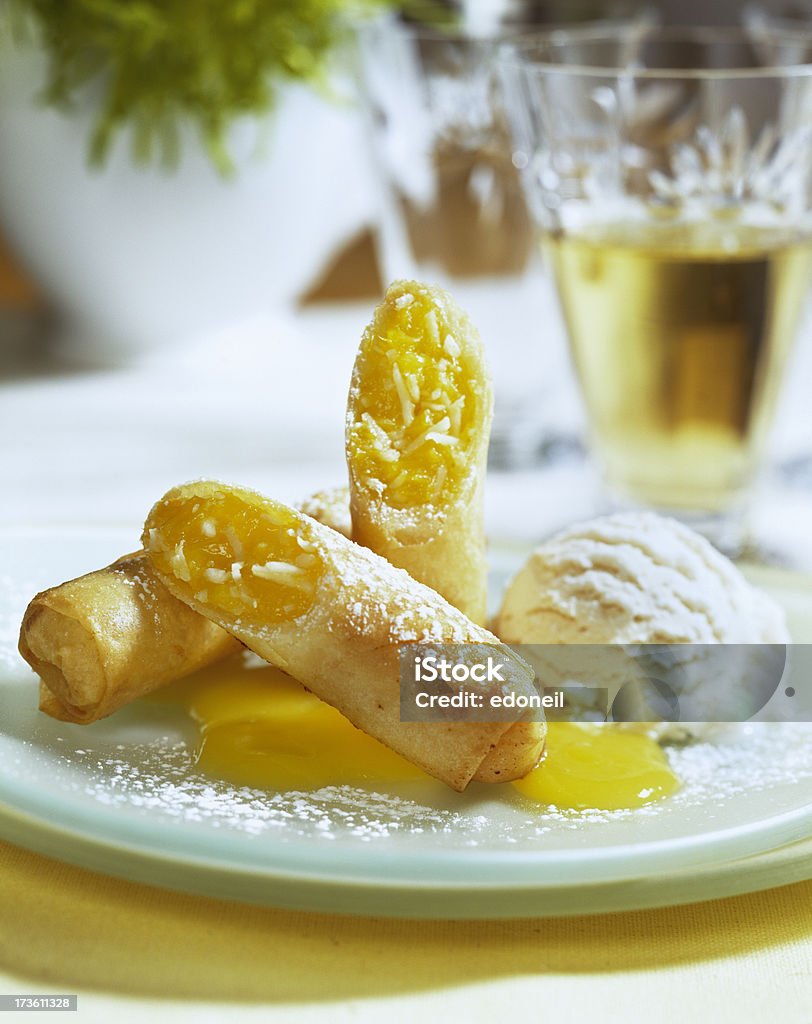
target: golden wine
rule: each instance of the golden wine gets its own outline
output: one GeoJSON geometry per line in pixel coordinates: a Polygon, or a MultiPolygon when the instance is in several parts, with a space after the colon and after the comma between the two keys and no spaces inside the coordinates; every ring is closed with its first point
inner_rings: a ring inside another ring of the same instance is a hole
{"type": "Polygon", "coordinates": [[[668,509],[716,513],[728,506],[749,483],[798,325],[812,269],[812,239],[729,222],[712,222],[694,226],[659,224],[602,226],[580,234],[547,239],[543,246],[551,264],[597,448],[609,485],[633,499],[668,509]]]}

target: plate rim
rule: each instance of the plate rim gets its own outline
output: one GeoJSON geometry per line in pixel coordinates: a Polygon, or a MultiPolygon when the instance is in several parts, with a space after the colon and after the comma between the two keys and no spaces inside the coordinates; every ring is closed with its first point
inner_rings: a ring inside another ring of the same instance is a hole
{"type": "MultiPolygon", "coordinates": [[[[647,842],[630,842],[607,847],[549,851],[542,849],[447,849],[421,850],[417,858],[409,851],[391,851],[373,843],[354,843],[350,840],[326,847],[305,838],[266,845],[262,850],[276,859],[276,870],[268,871],[251,858],[245,860],[246,843],[257,838],[246,833],[218,833],[216,855],[190,857],[188,850],[189,827],[167,830],[164,823],[129,817],[111,821],[94,808],[71,808],[72,822],[81,824],[81,831],[60,816],[42,795],[41,787],[19,779],[14,787],[0,778],[0,809],[62,830],[65,834],[82,835],[121,853],[188,860],[217,869],[249,870],[258,878],[283,875],[300,878],[325,878],[334,883],[351,879],[377,884],[394,877],[399,883],[427,889],[425,873],[433,873],[437,887],[453,886],[460,871],[466,871],[465,886],[487,886],[504,890],[535,887],[541,874],[549,887],[568,886],[573,865],[580,869],[580,884],[588,885],[600,881],[644,880],[669,871],[706,868],[737,859],[760,855],[812,837],[812,801],[778,814],[726,828],[647,842]],[[329,869],[323,863],[329,849],[329,869]],[[492,875],[505,881],[493,884],[492,875]],[[98,827],[105,818],[105,829],[98,827]]],[[[0,837],[4,817],[0,816],[0,837]]]]}
{"type": "Polygon", "coordinates": [[[581,916],[660,908],[740,895],[812,879],[812,838],[789,844],[759,855],[721,862],[704,868],[589,884],[580,882],[565,886],[500,887],[467,885],[416,887],[410,884],[331,880],[325,877],[297,878],[280,872],[260,879],[252,872],[220,868],[193,860],[148,855],[126,850],[113,863],[98,856],[115,848],[115,844],[96,842],[79,833],[61,829],[20,813],[9,814],[0,802],[0,822],[5,840],[41,855],[133,883],[217,899],[222,899],[286,910],[427,920],[438,919],[479,920],[581,916]],[[415,894],[432,898],[429,909],[415,894]]]}

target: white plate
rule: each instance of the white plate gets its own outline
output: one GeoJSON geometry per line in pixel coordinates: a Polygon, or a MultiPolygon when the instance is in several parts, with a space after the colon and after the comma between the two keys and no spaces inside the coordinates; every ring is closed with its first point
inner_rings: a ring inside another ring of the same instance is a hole
{"type": "MultiPolygon", "coordinates": [[[[57,723],[36,711],[36,679],[16,652],[17,628],[26,603],[37,590],[96,567],[137,546],[137,538],[121,530],[5,531],[0,541],[0,836],[24,846],[97,870],[153,884],[273,905],[359,913],[430,917],[490,917],[592,912],[693,901],[781,884],[812,875],[812,725],[757,722],[729,730],[713,741],[669,752],[685,785],[677,796],[635,812],[567,813],[529,809],[509,787],[474,786],[461,797],[437,783],[413,783],[377,793],[342,786],[312,793],[276,794],[236,787],[200,776],[192,764],[193,731],[184,717],[167,718],[167,707],[143,701],[90,728],[57,723]]],[[[788,607],[796,641],[812,640],[812,590],[808,581],[784,574],[761,579],[788,607]]],[[[515,559],[505,548],[497,556],[496,585],[515,559]]]]}

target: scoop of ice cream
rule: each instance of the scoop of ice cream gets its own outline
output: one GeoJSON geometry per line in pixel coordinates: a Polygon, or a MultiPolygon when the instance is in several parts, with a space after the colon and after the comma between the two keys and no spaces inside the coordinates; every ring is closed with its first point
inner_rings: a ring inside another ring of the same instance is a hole
{"type": "Polygon", "coordinates": [[[508,586],[495,626],[496,633],[507,643],[546,644],[786,643],[789,638],[783,611],[772,599],[751,585],[731,562],[695,531],[672,519],[646,512],[620,513],[586,522],[562,531],[537,548],[508,586]]]}
{"type": "MultiPolygon", "coordinates": [[[[580,524],[563,531],[536,549],[508,587],[494,630],[507,643],[530,645],[609,645],[582,656],[575,647],[549,646],[522,651],[546,686],[581,684],[588,688],[571,701],[579,716],[600,710],[594,700],[602,687],[613,715],[645,722],[661,716],[696,722],[742,721],[754,714],[776,689],[784,667],[784,648],[789,638],[782,608],[746,580],[739,570],[700,535],[674,520],[649,513],[622,513],[580,524]]],[[[672,734],[658,727],[652,731],[659,736],[672,734]]],[[[692,725],[690,734],[705,731],[692,725]]]]}

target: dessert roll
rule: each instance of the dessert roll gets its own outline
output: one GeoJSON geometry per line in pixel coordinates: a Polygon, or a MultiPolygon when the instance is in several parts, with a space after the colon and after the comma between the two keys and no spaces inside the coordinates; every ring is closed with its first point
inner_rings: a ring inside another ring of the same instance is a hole
{"type": "Polygon", "coordinates": [[[352,524],[349,505],[349,491],[347,486],[329,488],[316,492],[299,504],[298,508],[303,513],[352,540],[352,524]]]}
{"type": "Polygon", "coordinates": [[[473,325],[445,292],[416,282],[402,281],[391,285],[362,339],[352,375],[346,423],[346,449],[349,472],[353,538],[435,590],[477,623],[484,623],[486,615],[486,569],[483,500],[483,484],[492,413],[492,392],[485,365],[483,346],[473,325]]]}
{"type": "Polygon", "coordinates": [[[85,725],[109,715],[130,702],[242,648],[238,640],[173,597],[158,579],[146,554],[142,551],[123,557],[111,565],[38,594],[28,605],[21,627],[19,649],[23,657],[40,676],[40,709],[56,719],[85,725]]]}
{"type": "MultiPolygon", "coordinates": [[[[240,649],[242,645],[225,631],[175,598],[157,577],[147,555],[142,551],[123,557],[111,565],[40,593],[30,602],[21,627],[19,649],[22,656],[40,676],[39,709],[58,720],[87,725],[110,714],[129,703],[240,649]]],[[[320,491],[301,504],[309,513],[337,531],[348,533],[350,526],[347,488],[320,491]]]]}
{"type": "MultiPolygon", "coordinates": [[[[142,538],[158,575],[177,598],[226,629],[262,658],[288,672],[359,727],[459,792],[472,780],[505,781],[524,775],[536,764],[543,748],[544,723],[400,722],[400,645],[411,642],[482,643],[499,645],[497,638],[468,619],[437,594],[378,556],[289,507],[246,490],[206,481],[175,488],[152,508],[142,538]]],[[[516,656],[508,655],[516,686],[532,693],[532,673],[516,656]]]]}

